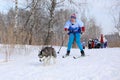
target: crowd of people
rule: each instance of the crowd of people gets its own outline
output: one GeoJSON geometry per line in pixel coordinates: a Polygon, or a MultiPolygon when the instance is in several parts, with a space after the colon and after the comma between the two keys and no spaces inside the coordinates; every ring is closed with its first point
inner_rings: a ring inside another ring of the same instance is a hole
{"type": "Polygon", "coordinates": [[[94,48],[106,48],[108,43],[107,40],[103,35],[104,34],[101,34],[100,39],[89,39],[88,43],[88,47],[89,49],[94,48]]]}

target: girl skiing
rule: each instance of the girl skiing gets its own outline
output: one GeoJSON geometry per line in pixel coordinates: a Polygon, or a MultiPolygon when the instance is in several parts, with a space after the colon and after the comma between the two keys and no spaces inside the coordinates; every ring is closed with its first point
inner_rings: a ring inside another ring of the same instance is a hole
{"type": "Polygon", "coordinates": [[[67,52],[65,56],[69,56],[70,52],[70,50],[74,41],[75,39],[77,44],[77,45],[80,50],[81,54],[81,56],[85,56],[85,54],[80,40],[81,38],[81,34],[85,31],[85,27],[84,27],[83,23],[76,18],[76,14],[72,14],[70,20],[68,20],[64,26],[64,30],[69,32],[68,35],[69,35],[68,44],[67,52]]]}

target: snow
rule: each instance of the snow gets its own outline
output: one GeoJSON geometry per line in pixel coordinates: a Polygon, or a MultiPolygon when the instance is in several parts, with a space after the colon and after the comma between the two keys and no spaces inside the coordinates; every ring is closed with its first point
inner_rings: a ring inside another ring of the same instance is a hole
{"type": "MultiPolygon", "coordinates": [[[[79,49],[72,49],[71,51],[71,55],[63,60],[62,55],[64,55],[66,51],[66,47],[63,47],[60,52],[60,54],[57,54],[56,64],[52,64],[47,66],[43,66],[42,63],[39,62],[38,55],[37,57],[39,50],[42,48],[38,46],[27,46],[29,45],[23,46],[15,46],[14,48],[9,62],[1,62],[4,60],[5,54],[6,46],[0,45],[0,80],[120,80],[120,48],[113,48],[95,49],[85,49],[85,51],[86,55],[90,55],[89,56],[78,58],[80,59],[73,59],[72,56],[79,56],[80,54],[80,53],[79,49]]],[[[59,49],[59,47],[55,46],[53,47],[56,49],[56,53],[59,49]]]]}

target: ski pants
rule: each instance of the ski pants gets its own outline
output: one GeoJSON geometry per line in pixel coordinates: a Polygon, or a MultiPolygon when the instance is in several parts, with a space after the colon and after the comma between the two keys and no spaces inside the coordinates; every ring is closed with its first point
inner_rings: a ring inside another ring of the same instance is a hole
{"type": "Polygon", "coordinates": [[[70,33],[69,36],[68,46],[67,51],[71,51],[70,50],[74,41],[75,38],[78,48],[82,51],[83,49],[80,39],[81,37],[80,33],[70,33]]]}

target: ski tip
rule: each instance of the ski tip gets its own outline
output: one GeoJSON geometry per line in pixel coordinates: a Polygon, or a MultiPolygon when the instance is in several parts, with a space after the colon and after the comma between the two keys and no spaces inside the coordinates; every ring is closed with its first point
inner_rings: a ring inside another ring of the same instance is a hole
{"type": "Polygon", "coordinates": [[[77,59],[83,57],[89,56],[90,55],[85,55],[83,56],[79,56],[77,57],[73,56],[74,59],[77,59]]]}
{"type": "Polygon", "coordinates": [[[77,57],[73,56],[74,59],[77,59],[75,58],[77,57]]]}
{"type": "Polygon", "coordinates": [[[62,58],[65,58],[69,56],[64,55],[66,56],[62,56],[62,58]]]}

